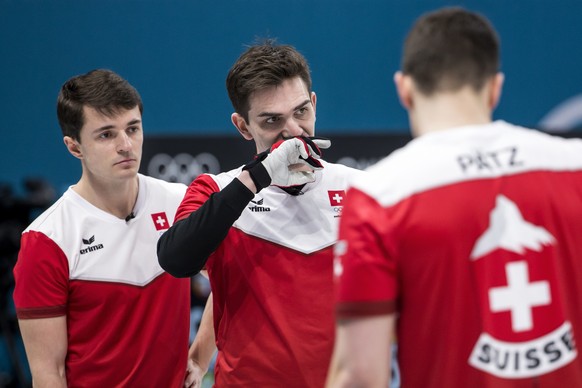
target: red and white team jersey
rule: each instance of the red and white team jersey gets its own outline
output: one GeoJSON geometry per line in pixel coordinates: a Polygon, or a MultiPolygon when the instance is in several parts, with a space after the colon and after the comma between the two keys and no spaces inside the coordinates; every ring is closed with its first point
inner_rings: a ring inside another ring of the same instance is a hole
{"type": "Polygon", "coordinates": [[[337,245],[336,273],[339,283],[337,312],[342,317],[397,313],[398,359],[403,387],[582,387],[582,361],[575,344],[582,336],[582,141],[562,139],[498,121],[487,125],[458,128],[422,136],[370,169],[370,174],[355,182],[349,193],[340,229],[340,241],[337,245]]]}
{"type": "Polygon", "coordinates": [[[170,183],[139,175],[139,194],[134,210],[135,217],[127,222],[95,207],[69,188],[57,202],[34,221],[23,233],[20,252],[14,271],[16,282],[14,297],[18,319],[46,318],[67,315],[68,347],[66,362],[66,376],[69,387],[183,387],[188,351],[190,279],[176,279],[164,272],[158,264],[156,247],[159,236],[167,230],[186,189],[185,185],[170,183]]]}
{"type": "MultiPolygon", "coordinates": [[[[316,172],[316,182],[305,185],[302,195],[292,196],[275,187],[268,187],[259,192],[245,209],[206,264],[213,294],[214,322],[218,351],[215,373],[216,387],[323,387],[331,355],[334,337],[332,247],[337,239],[337,230],[348,179],[363,172],[343,166],[322,162],[325,169],[316,172]]],[[[192,183],[175,219],[182,219],[202,205],[211,194],[222,189],[240,174],[241,168],[217,175],[202,175],[192,183]]]]}

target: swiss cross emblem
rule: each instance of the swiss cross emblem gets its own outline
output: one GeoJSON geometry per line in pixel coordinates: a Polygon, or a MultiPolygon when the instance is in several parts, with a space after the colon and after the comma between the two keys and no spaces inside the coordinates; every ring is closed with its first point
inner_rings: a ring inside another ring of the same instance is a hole
{"type": "Polygon", "coordinates": [[[345,197],[345,191],[343,190],[330,190],[328,191],[328,195],[330,202],[331,206],[343,206],[343,204],[345,197]]]}
{"type": "Polygon", "coordinates": [[[157,213],[151,214],[152,219],[154,223],[156,230],[165,230],[169,228],[170,227],[167,216],[166,216],[165,212],[160,212],[162,213],[157,213]]]}
{"type": "Polygon", "coordinates": [[[489,226],[477,239],[470,256],[479,294],[483,330],[475,344],[469,360],[470,365],[487,373],[503,378],[528,378],[540,376],[567,365],[577,357],[571,324],[564,316],[558,278],[554,264],[556,239],[545,227],[530,222],[523,216],[521,208],[507,197],[499,195],[490,214],[489,226]]]}

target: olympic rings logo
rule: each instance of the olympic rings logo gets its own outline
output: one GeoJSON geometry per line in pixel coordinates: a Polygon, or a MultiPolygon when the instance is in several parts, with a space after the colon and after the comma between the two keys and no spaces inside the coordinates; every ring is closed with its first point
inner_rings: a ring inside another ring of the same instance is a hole
{"type": "Polygon", "coordinates": [[[201,153],[195,156],[185,153],[180,153],[173,157],[164,153],[158,153],[152,157],[148,164],[147,171],[147,175],[170,182],[180,182],[188,185],[198,176],[203,173],[207,173],[216,174],[220,173],[220,164],[218,160],[213,154],[207,153],[201,153]]]}

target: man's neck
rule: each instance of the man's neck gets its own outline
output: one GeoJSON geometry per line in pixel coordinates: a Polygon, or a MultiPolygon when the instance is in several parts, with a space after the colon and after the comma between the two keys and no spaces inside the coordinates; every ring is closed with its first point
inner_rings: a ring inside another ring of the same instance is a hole
{"type": "Polygon", "coordinates": [[[72,189],[90,203],[96,207],[119,218],[124,219],[133,211],[137,199],[139,188],[139,180],[137,176],[117,182],[100,182],[96,179],[83,175],[80,180],[72,189]]]}
{"type": "Polygon", "coordinates": [[[448,129],[456,127],[484,124],[491,122],[492,109],[490,109],[483,96],[472,91],[466,89],[455,93],[440,94],[436,96],[428,98],[419,98],[415,99],[415,105],[410,114],[411,128],[412,126],[414,136],[420,136],[424,134],[448,129]]]}

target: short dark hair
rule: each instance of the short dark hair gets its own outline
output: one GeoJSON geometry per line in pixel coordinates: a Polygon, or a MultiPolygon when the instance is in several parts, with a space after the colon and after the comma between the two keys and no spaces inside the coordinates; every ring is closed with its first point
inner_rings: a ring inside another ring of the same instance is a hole
{"type": "Polygon", "coordinates": [[[311,93],[312,84],[309,66],[303,55],[290,45],[278,45],[274,39],[268,39],[260,43],[250,46],[237,60],[231,68],[226,79],[226,87],[234,110],[238,113],[248,122],[249,100],[252,93],[274,86],[278,86],[286,80],[299,76],[303,81],[309,93],[311,93]]]}
{"type": "Polygon", "coordinates": [[[138,107],[143,114],[143,106],[141,98],[136,89],[127,81],[113,71],[105,69],[96,69],[85,74],[72,77],[62,85],[57,100],[57,115],[62,132],[64,136],[68,136],[80,142],[80,131],[84,124],[83,107],[88,106],[107,116],[113,116],[122,109],[129,110],[138,107]]]}
{"type": "Polygon", "coordinates": [[[430,95],[438,91],[455,91],[466,85],[470,85],[476,90],[480,90],[488,79],[496,74],[499,70],[499,40],[496,32],[485,16],[457,7],[442,9],[425,14],[417,20],[405,40],[401,67],[404,74],[410,75],[421,92],[426,95],[430,95]]]}

